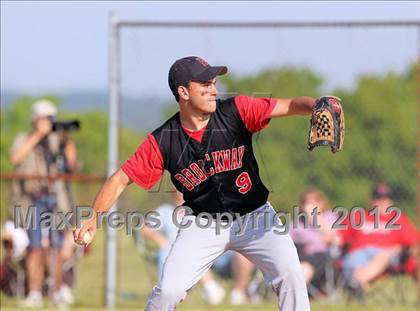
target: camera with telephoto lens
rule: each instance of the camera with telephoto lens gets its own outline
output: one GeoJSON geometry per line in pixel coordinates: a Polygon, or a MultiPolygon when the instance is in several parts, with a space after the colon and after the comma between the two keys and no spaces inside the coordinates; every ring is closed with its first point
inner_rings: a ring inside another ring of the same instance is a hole
{"type": "Polygon", "coordinates": [[[52,130],[53,132],[62,131],[76,131],[80,130],[80,121],[78,120],[73,120],[69,121],[53,121],[52,124],[52,130]]]}

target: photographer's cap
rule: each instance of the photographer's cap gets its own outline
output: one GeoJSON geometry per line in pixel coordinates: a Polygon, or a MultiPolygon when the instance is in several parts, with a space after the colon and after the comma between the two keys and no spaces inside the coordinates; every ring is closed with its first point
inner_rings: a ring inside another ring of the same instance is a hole
{"type": "Polygon", "coordinates": [[[33,103],[32,108],[32,112],[31,116],[33,120],[38,118],[47,117],[55,117],[57,114],[57,109],[55,105],[50,101],[45,99],[41,99],[33,103]]]}
{"type": "Polygon", "coordinates": [[[203,82],[211,80],[217,76],[226,74],[228,70],[226,66],[211,66],[203,59],[199,57],[195,56],[190,56],[178,60],[171,66],[169,71],[168,80],[169,86],[173,94],[176,95],[179,86],[185,86],[191,81],[198,81],[203,82]]]}

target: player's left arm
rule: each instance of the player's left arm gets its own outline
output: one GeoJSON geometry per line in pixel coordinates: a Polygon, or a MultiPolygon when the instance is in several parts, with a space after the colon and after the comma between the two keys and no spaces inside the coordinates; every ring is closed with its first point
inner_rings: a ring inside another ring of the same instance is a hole
{"type": "Polygon", "coordinates": [[[289,116],[292,115],[309,115],[312,113],[312,109],[315,103],[316,99],[311,97],[301,96],[302,97],[297,97],[286,99],[278,99],[273,109],[269,115],[269,118],[289,116]]]}

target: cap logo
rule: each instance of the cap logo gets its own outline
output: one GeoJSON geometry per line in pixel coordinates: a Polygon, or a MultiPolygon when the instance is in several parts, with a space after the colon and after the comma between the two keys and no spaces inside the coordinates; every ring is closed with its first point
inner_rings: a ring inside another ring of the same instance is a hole
{"type": "Polygon", "coordinates": [[[204,59],[197,57],[196,60],[197,61],[203,66],[205,67],[209,67],[209,65],[204,59]]]}
{"type": "Polygon", "coordinates": [[[386,186],[382,184],[380,184],[379,186],[378,184],[377,191],[377,192],[381,193],[385,193],[389,191],[388,190],[386,186]]]}

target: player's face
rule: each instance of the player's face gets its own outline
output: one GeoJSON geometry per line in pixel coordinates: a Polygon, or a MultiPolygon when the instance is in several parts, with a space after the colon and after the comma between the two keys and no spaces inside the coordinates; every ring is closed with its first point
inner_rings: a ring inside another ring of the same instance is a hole
{"type": "Polygon", "coordinates": [[[387,208],[394,205],[394,203],[392,199],[387,197],[382,197],[380,198],[373,199],[371,200],[371,204],[373,207],[377,207],[380,213],[386,213],[387,208]]]}
{"type": "Polygon", "coordinates": [[[188,89],[189,93],[189,101],[193,109],[198,110],[205,114],[214,112],[216,109],[216,100],[218,93],[216,86],[216,78],[205,82],[201,82],[191,81],[188,89]]]}

